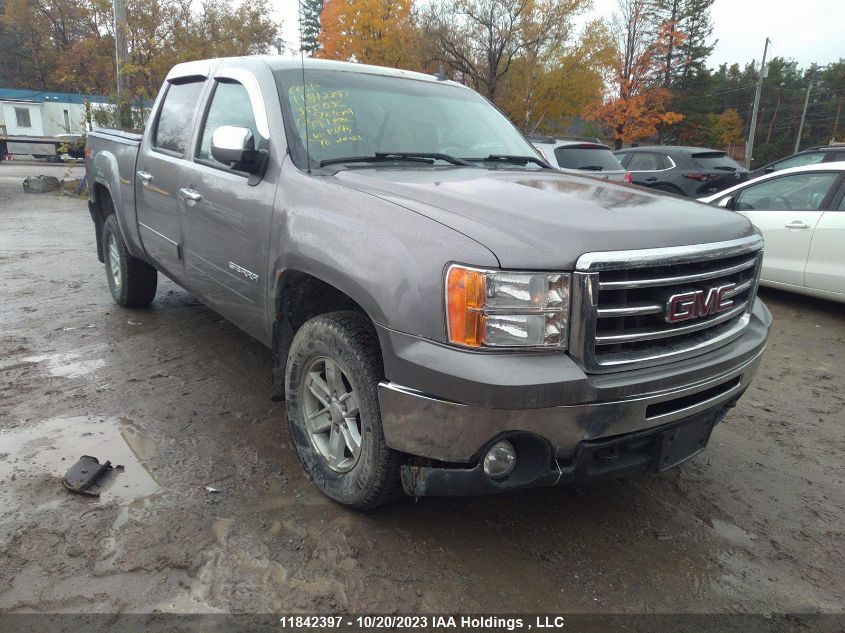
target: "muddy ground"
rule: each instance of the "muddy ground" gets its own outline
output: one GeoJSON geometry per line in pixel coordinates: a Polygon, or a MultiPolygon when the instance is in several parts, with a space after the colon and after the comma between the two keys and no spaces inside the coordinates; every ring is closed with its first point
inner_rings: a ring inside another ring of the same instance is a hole
{"type": "Polygon", "coordinates": [[[844,306],[766,290],[761,294],[776,316],[772,338],[757,381],[714,434],[708,450],[680,468],[661,475],[477,499],[405,499],[367,516],[349,512],[327,501],[304,478],[288,436],[283,405],[269,402],[270,352],[163,277],[150,309],[127,311],[112,304],[102,265],[96,260],[93,229],[84,201],[57,194],[27,195],[20,189],[23,174],[66,172],[64,167],[0,164],[0,612],[476,612],[842,612],[845,607],[845,314],[844,306]],[[59,481],[65,470],[83,453],[125,465],[98,500],[67,493],[59,481]]]}

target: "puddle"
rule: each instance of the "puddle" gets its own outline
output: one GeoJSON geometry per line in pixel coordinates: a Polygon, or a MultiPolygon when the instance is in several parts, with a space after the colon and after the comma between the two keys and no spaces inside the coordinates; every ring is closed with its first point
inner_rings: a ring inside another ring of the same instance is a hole
{"type": "Polygon", "coordinates": [[[53,353],[26,357],[22,361],[30,363],[45,363],[47,369],[52,376],[74,378],[83,376],[106,365],[105,359],[80,359],[80,354],[76,353],[53,353]]]}
{"type": "Polygon", "coordinates": [[[720,536],[737,546],[752,548],[755,536],[739,527],[730,523],[713,518],[711,518],[711,524],[715,532],[720,536]]]}
{"type": "Polygon", "coordinates": [[[27,475],[46,473],[57,477],[56,486],[61,486],[60,479],[77,459],[84,454],[95,456],[101,461],[110,460],[113,465],[124,465],[124,470],[113,470],[105,476],[100,498],[104,503],[114,499],[128,501],[149,496],[158,489],[158,483],[146,469],[145,462],[153,457],[158,449],[155,441],[145,435],[138,427],[111,419],[101,419],[78,416],[52,418],[24,428],[14,428],[0,431],[0,480],[8,480],[12,474],[27,475]]]}

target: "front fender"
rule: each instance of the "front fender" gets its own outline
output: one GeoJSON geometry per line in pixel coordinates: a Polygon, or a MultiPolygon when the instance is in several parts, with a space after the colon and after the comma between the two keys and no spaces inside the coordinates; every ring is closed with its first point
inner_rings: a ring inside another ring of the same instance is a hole
{"type": "MultiPolygon", "coordinates": [[[[394,330],[436,340],[445,340],[443,273],[448,262],[459,262],[491,267],[498,263],[491,251],[464,235],[423,215],[372,195],[339,184],[330,176],[313,177],[302,174],[286,160],[286,165],[297,173],[285,173],[280,185],[272,241],[277,251],[272,256],[268,278],[277,281],[286,270],[296,270],[309,274],[338,289],[357,302],[375,324],[394,330]]],[[[268,306],[276,306],[277,282],[268,306]]]]}

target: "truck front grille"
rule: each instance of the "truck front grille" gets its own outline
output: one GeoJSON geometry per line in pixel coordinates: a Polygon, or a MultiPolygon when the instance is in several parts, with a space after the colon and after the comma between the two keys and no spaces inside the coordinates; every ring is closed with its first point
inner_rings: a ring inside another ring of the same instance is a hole
{"type": "Polygon", "coordinates": [[[730,242],[684,247],[587,254],[579,258],[576,272],[573,276],[573,306],[570,352],[589,372],[607,372],[661,364],[707,352],[729,342],[742,334],[750,321],[750,313],[756,293],[762,258],[762,240],[758,235],[730,242]],[[668,316],[670,298],[693,296],[698,293],[700,306],[692,318],[670,323],[668,316]],[[712,303],[705,307],[702,302],[713,289],[726,287],[720,297],[725,300],[720,311],[712,310],[712,303]]]}

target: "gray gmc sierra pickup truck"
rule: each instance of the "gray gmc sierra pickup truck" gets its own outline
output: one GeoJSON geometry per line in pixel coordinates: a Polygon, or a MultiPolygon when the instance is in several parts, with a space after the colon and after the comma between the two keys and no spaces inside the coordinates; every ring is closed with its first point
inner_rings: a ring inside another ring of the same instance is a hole
{"type": "Polygon", "coordinates": [[[330,61],[251,57],[190,62],[176,66],[168,75],[142,136],[112,131],[91,132],[86,150],[91,215],[112,296],[123,307],[147,306],[153,300],[160,271],[273,350],[272,398],[285,401],[292,438],[308,476],[328,497],[358,510],[374,507],[404,491],[412,495],[469,495],[667,469],[702,451],[714,427],[747,388],[761,360],[771,322],[770,312],[756,296],[763,241],[742,215],[693,202],[550,169],[528,141],[496,108],[468,87],[422,74],[330,61]]]}

